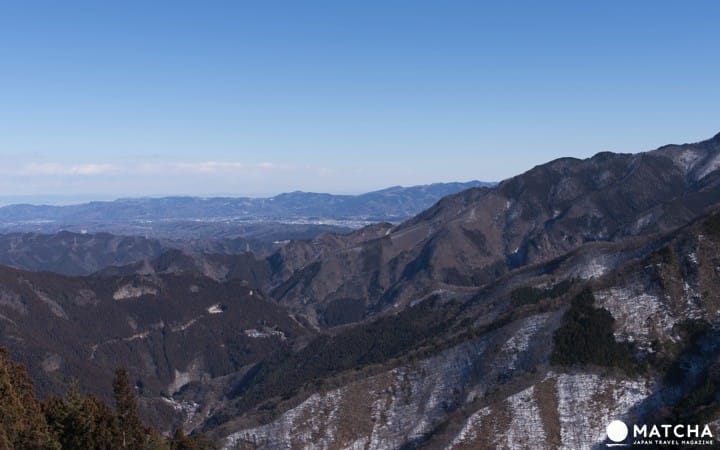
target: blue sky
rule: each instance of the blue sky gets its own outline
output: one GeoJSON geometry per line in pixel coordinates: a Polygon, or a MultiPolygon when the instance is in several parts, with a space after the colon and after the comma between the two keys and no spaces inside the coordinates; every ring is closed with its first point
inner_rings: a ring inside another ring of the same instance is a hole
{"type": "Polygon", "coordinates": [[[157,1],[87,2],[30,0],[0,4],[0,198],[14,195],[109,198],[121,196],[191,194],[265,195],[294,190],[356,193],[393,185],[476,179],[497,181],[559,156],[587,157],[600,151],[638,152],[665,144],[698,141],[720,132],[720,27],[720,3],[714,1],[494,2],[466,1],[262,1],[157,1]]]}

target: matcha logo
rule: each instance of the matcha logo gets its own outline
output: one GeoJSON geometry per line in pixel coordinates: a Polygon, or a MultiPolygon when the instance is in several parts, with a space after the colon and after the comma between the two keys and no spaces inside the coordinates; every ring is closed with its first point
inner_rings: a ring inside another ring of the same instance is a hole
{"type": "Polygon", "coordinates": [[[614,420],[609,423],[606,429],[607,436],[609,440],[614,443],[606,444],[610,447],[623,446],[627,445],[623,443],[627,437],[629,433],[629,429],[625,423],[619,420],[614,420]]]}
{"type": "Polygon", "coordinates": [[[697,424],[640,424],[632,424],[632,439],[628,440],[630,430],[627,424],[620,420],[613,420],[606,426],[607,447],[626,447],[631,444],[636,447],[645,446],[690,446],[694,447],[715,446],[714,436],[708,424],[702,426],[697,424]]]}

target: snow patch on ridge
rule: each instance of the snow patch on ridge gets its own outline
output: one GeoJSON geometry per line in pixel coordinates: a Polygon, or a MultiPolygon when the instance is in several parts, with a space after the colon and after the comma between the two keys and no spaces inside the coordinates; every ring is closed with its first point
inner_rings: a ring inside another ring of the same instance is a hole
{"type": "Polygon", "coordinates": [[[690,149],[686,149],[679,152],[673,152],[669,154],[674,164],[680,168],[687,174],[696,164],[700,159],[702,155],[697,151],[690,149]]]}
{"type": "Polygon", "coordinates": [[[611,420],[626,418],[631,412],[631,408],[652,394],[644,379],[634,380],[604,378],[596,374],[558,374],[557,379],[558,411],[561,428],[561,436],[562,448],[573,449],[591,449],[606,438],[605,427],[611,420]]]}
{"type": "Polygon", "coordinates": [[[496,362],[496,366],[510,370],[515,370],[517,367],[517,363],[521,355],[529,349],[531,338],[536,335],[541,328],[546,325],[551,313],[546,313],[528,317],[523,320],[519,328],[503,345],[497,357],[496,362]]]}
{"type": "Polygon", "coordinates": [[[505,441],[501,447],[514,448],[540,448],[547,440],[547,438],[540,415],[540,411],[534,393],[534,386],[531,387],[519,393],[509,397],[506,401],[512,418],[507,433],[503,436],[505,441]]]}
{"type": "Polygon", "coordinates": [[[143,295],[150,295],[157,296],[159,292],[157,288],[153,286],[143,285],[139,286],[135,286],[128,284],[121,287],[113,293],[113,300],[120,300],[137,298],[143,295]]]}
{"type": "Polygon", "coordinates": [[[542,381],[504,399],[482,408],[467,418],[461,429],[447,446],[445,450],[485,448],[522,449],[535,448],[557,448],[569,450],[593,449],[606,438],[605,427],[612,419],[633,419],[638,412],[634,410],[651,392],[645,379],[625,380],[594,374],[558,374],[550,372],[542,381]],[[549,389],[557,403],[557,414],[552,404],[540,404],[541,398],[547,403],[548,397],[542,397],[539,391],[549,389]],[[547,417],[548,412],[558,417],[547,417]]]}
{"type": "Polygon", "coordinates": [[[612,288],[594,293],[598,306],[608,310],[617,322],[614,332],[615,338],[620,341],[637,342],[641,348],[648,350],[650,343],[656,338],[671,339],[673,326],[678,322],[666,305],[656,296],[649,293],[639,285],[631,285],[625,288],[612,288]]]}
{"type": "Polygon", "coordinates": [[[466,421],[464,426],[455,438],[446,449],[449,450],[466,443],[472,443],[479,439],[479,430],[483,422],[484,418],[490,415],[492,411],[489,407],[485,407],[471,415],[466,421]]]}
{"type": "Polygon", "coordinates": [[[610,268],[607,263],[605,257],[599,257],[593,259],[582,265],[576,270],[575,274],[578,278],[585,279],[599,278],[600,277],[607,273],[610,268]]]}
{"type": "Polygon", "coordinates": [[[215,304],[217,305],[213,305],[207,308],[208,313],[213,314],[219,314],[224,312],[224,307],[220,304],[215,304]]]}
{"type": "Polygon", "coordinates": [[[720,168],[720,153],[719,155],[714,156],[712,160],[705,164],[698,174],[696,178],[699,180],[703,178],[712,172],[720,168]]]}

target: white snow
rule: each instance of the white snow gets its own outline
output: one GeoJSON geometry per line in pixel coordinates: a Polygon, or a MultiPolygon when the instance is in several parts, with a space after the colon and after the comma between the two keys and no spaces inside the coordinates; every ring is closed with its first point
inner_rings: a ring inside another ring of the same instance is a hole
{"type": "MultiPolygon", "coordinates": [[[[559,448],[569,450],[593,449],[605,439],[605,429],[610,420],[630,418],[632,408],[647,397],[651,392],[645,379],[633,380],[620,379],[592,374],[555,374],[550,372],[542,382],[551,381],[555,386],[561,442],[559,448]]],[[[510,396],[502,402],[483,407],[469,417],[461,429],[446,449],[465,448],[482,445],[505,449],[552,448],[542,417],[534,385],[510,396]],[[509,419],[498,421],[506,414],[509,419]]]]}
{"type": "Polygon", "coordinates": [[[501,447],[508,448],[541,448],[547,441],[546,435],[540,415],[540,411],[534,393],[534,386],[531,387],[519,393],[509,397],[506,401],[510,410],[511,418],[511,422],[506,433],[502,434],[501,447]]]}
{"type": "Polygon", "coordinates": [[[48,307],[55,316],[68,320],[68,316],[62,307],[47,294],[37,289],[31,287],[39,299],[48,306],[48,307]]]}
{"type": "Polygon", "coordinates": [[[126,299],[137,298],[143,295],[158,295],[158,290],[156,287],[143,285],[144,286],[135,286],[129,284],[122,286],[117,290],[113,293],[113,299],[118,300],[122,300],[126,299]]]}
{"type": "Polygon", "coordinates": [[[197,322],[199,318],[196,317],[184,323],[177,326],[170,328],[174,332],[183,331],[185,330],[197,322]]]}
{"type": "Polygon", "coordinates": [[[638,233],[648,226],[655,222],[655,213],[651,212],[644,215],[637,220],[633,226],[633,232],[638,233]]]}
{"type": "Polygon", "coordinates": [[[449,450],[462,444],[467,442],[471,443],[477,440],[480,427],[484,418],[491,414],[491,410],[489,407],[485,407],[471,415],[466,421],[464,426],[455,438],[446,449],[449,450]]]}
{"type": "Polygon", "coordinates": [[[631,408],[651,394],[647,386],[646,380],[615,379],[592,374],[559,374],[557,378],[558,410],[561,427],[561,448],[571,450],[591,449],[606,438],[605,429],[608,423],[613,420],[626,418],[631,408]]]}
{"type": "Polygon", "coordinates": [[[172,383],[168,387],[169,392],[174,393],[180,390],[184,386],[191,382],[190,372],[181,372],[175,369],[174,374],[174,379],[172,383]]]}
{"type": "Polygon", "coordinates": [[[472,361],[467,355],[483,353],[486,343],[472,343],[450,349],[437,356],[409,366],[403,366],[322,394],[315,393],[298,406],[286,412],[274,422],[256,428],[241,430],[227,437],[223,448],[234,448],[244,441],[261,443],[267,448],[358,448],[379,450],[398,447],[409,440],[422,437],[438,425],[438,419],[447,415],[447,408],[457,395],[454,391],[471,373],[472,361]],[[364,423],[348,427],[348,411],[363,411],[355,420],[359,419],[364,423]],[[343,444],[338,443],[338,428],[343,427],[343,444]]]}
{"type": "Polygon", "coordinates": [[[516,369],[516,364],[521,354],[528,350],[531,339],[546,323],[551,314],[547,313],[529,317],[525,319],[518,330],[505,342],[496,358],[496,366],[502,369],[508,370],[512,370],[516,369]]]}
{"type": "Polygon", "coordinates": [[[637,342],[641,348],[649,349],[649,345],[654,338],[672,339],[672,329],[676,323],[676,319],[666,305],[662,302],[660,298],[648,292],[640,284],[634,284],[623,288],[612,288],[594,293],[598,305],[608,310],[617,322],[614,334],[616,338],[621,341],[637,342]]]}
{"type": "Polygon", "coordinates": [[[207,308],[208,313],[213,314],[219,314],[224,312],[220,304],[216,304],[207,308]]]}
{"type": "Polygon", "coordinates": [[[587,279],[598,278],[605,274],[609,270],[608,266],[604,263],[604,257],[599,257],[591,260],[584,265],[580,265],[580,268],[576,271],[575,275],[582,279],[587,279]]]}
{"type": "Polygon", "coordinates": [[[714,156],[712,160],[705,164],[705,165],[700,172],[697,177],[698,180],[702,179],[713,171],[720,168],[720,153],[719,155],[714,156]]]}
{"type": "Polygon", "coordinates": [[[19,313],[24,315],[28,314],[28,309],[25,300],[17,293],[0,286],[0,305],[9,307],[19,313]]]}
{"type": "Polygon", "coordinates": [[[683,286],[684,295],[687,309],[685,315],[689,318],[694,319],[698,319],[702,317],[702,309],[701,304],[702,298],[698,291],[685,280],[683,286]]]}
{"type": "Polygon", "coordinates": [[[127,341],[128,342],[140,339],[144,339],[148,337],[150,333],[148,331],[140,333],[137,333],[126,338],[123,338],[123,341],[127,341]]]}
{"type": "Polygon", "coordinates": [[[672,153],[671,157],[674,163],[679,167],[686,173],[690,171],[694,166],[701,156],[701,154],[693,150],[689,149],[684,150],[679,152],[672,153]]]}

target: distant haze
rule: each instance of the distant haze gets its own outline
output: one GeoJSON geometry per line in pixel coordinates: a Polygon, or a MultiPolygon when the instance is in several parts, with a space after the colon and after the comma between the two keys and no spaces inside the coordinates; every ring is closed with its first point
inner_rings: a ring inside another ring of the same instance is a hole
{"type": "MultiPolygon", "coordinates": [[[[150,202],[170,197],[178,197],[216,199],[220,198],[235,199],[267,199],[278,195],[289,194],[289,192],[267,193],[251,193],[241,196],[229,193],[210,193],[206,195],[196,196],[180,194],[171,196],[165,195],[120,195],[104,194],[50,195],[14,195],[0,196],[0,207],[11,205],[37,205],[64,206],[85,204],[91,202],[107,202],[128,200],[145,199],[150,202]]],[[[434,183],[416,186],[382,186],[383,190],[395,190],[401,188],[409,192],[416,191],[422,191],[424,187],[428,187],[438,196],[435,200],[444,195],[474,186],[490,186],[496,184],[492,182],[483,182],[475,180],[464,182],[434,183]]],[[[330,194],[334,196],[357,196],[365,194],[371,194],[375,191],[365,192],[340,192],[322,192],[322,194],[330,194]]],[[[310,196],[314,193],[304,191],[293,191],[293,193],[302,192],[310,196]]]]}
{"type": "Polygon", "coordinates": [[[83,195],[14,195],[0,196],[0,207],[8,205],[19,204],[46,205],[54,205],[59,206],[76,204],[94,201],[108,201],[113,200],[117,197],[108,195],[104,196],[100,195],[83,195]]]}

